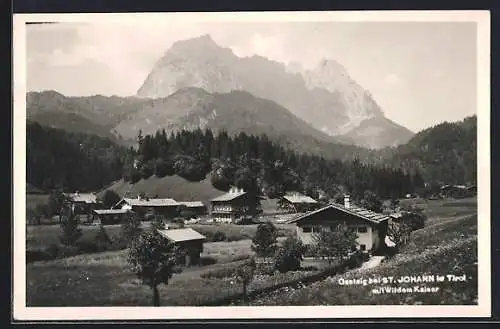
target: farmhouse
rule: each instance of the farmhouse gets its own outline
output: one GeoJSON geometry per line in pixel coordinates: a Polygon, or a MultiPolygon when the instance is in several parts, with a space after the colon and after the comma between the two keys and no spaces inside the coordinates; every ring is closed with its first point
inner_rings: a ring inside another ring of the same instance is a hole
{"type": "Polygon", "coordinates": [[[86,214],[92,211],[97,205],[97,196],[93,193],[82,193],[76,192],[72,194],[65,194],[69,199],[71,203],[72,211],[76,214],[86,214]]]}
{"type": "Polygon", "coordinates": [[[112,209],[127,209],[136,212],[144,214],[145,216],[152,215],[162,215],[168,218],[172,218],[177,216],[179,208],[179,203],[172,199],[162,199],[154,198],[156,199],[143,198],[139,196],[136,198],[122,198],[112,209]]]}
{"type": "Polygon", "coordinates": [[[200,201],[194,201],[190,202],[178,202],[180,206],[180,210],[184,210],[183,209],[191,211],[197,216],[205,215],[207,212],[207,207],[200,201]]]}
{"type": "Polygon", "coordinates": [[[278,207],[285,210],[290,213],[301,213],[310,211],[314,210],[318,208],[318,202],[312,198],[308,196],[302,194],[298,192],[293,192],[285,195],[281,198],[278,204],[278,207]]]}
{"type": "Polygon", "coordinates": [[[200,255],[203,251],[203,244],[206,239],[205,236],[190,228],[184,228],[182,229],[171,229],[157,230],[160,234],[171,242],[178,246],[184,253],[185,251],[185,256],[180,259],[181,263],[188,266],[193,265],[197,265],[200,259],[200,255]]]}
{"type": "Polygon", "coordinates": [[[103,225],[111,225],[118,224],[124,221],[131,211],[127,209],[97,209],[93,211],[93,223],[99,223],[103,225]]]}
{"type": "Polygon", "coordinates": [[[214,221],[219,222],[232,223],[236,222],[245,215],[253,216],[260,211],[258,205],[254,211],[251,210],[253,204],[260,204],[246,192],[241,189],[235,188],[231,188],[229,192],[211,200],[211,214],[214,221]]]}
{"type": "Polygon", "coordinates": [[[295,223],[298,236],[305,245],[314,243],[313,234],[318,233],[323,230],[331,230],[336,228],[340,224],[345,224],[356,232],[358,236],[357,242],[359,250],[376,250],[382,246],[386,235],[389,217],[385,215],[373,212],[350,204],[349,196],[345,196],[344,205],[336,204],[332,204],[306,214],[290,221],[290,223],[295,223]]]}

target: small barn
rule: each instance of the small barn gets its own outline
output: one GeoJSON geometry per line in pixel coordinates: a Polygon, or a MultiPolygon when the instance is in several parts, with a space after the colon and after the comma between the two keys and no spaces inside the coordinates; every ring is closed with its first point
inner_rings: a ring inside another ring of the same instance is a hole
{"type": "Polygon", "coordinates": [[[186,201],[182,202],[178,202],[180,206],[179,207],[180,211],[185,210],[187,210],[193,213],[194,215],[199,216],[206,215],[207,213],[207,207],[200,201],[186,201]]]}
{"type": "Polygon", "coordinates": [[[98,223],[104,225],[112,225],[119,224],[126,220],[131,211],[127,209],[97,209],[93,211],[93,222],[98,223]]]}
{"type": "Polygon", "coordinates": [[[76,214],[89,214],[92,210],[96,208],[98,203],[97,196],[93,193],[82,193],[76,192],[72,194],[66,194],[66,195],[71,203],[72,211],[76,214]]]}
{"type": "Polygon", "coordinates": [[[206,240],[206,237],[198,232],[190,228],[183,228],[181,229],[168,229],[158,230],[159,234],[177,246],[183,251],[185,252],[185,258],[181,259],[182,264],[187,266],[199,264],[200,256],[203,251],[203,244],[206,240]]]}
{"type": "Polygon", "coordinates": [[[387,232],[387,228],[389,217],[357,206],[351,205],[349,199],[346,195],[344,205],[338,204],[332,204],[305,214],[294,219],[288,223],[296,223],[297,236],[301,239],[303,244],[308,245],[314,243],[314,234],[325,230],[329,231],[334,229],[340,224],[345,224],[357,233],[358,248],[363,251],[376,250],[384,245],[383,243],[387,232]]]}
{"type": "Polygon", "coordinates": [[[162,215],[166,218],[173,218],[177,216],[179,211],[179,203],[173,199],[167,198],[144,198],[139,196],[136,198],[122,198],[112,209],[126,209],[131,210],[135,212],[144,214],[145,216],[154,215],[162,215]]]}
{"type": "Polygon", "coordinates": [[[290,192],[283,196],[280,200],[278,204],[279,208],[284,210],[289,213],[302,213],[315,210],[318,208],[318,202],[312,198],[308,196],[302,194],[298,192],[290,192]]]}

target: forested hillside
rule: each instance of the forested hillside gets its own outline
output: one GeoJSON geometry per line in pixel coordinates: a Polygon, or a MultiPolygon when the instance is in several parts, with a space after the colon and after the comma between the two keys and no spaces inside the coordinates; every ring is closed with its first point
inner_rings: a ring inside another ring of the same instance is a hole
{"type": "Polygon", "coordinates": [[[168,136],[164,131],[159,131],[154,135],[139,136],[139,147],[136,155],[124,164],[124,179],[133,183],[154,174],[160,177],[176,174],[191,181],[201,181],[211,172],[212,185],[220,189],[227,189],[231,184],[256,193],[263,193],[270,197],[276,197],[288,190],[300,190],[314,197],[320,197],[321,191],[330,197],[339,197],[345,192],[350,192],[355,199],[361,199],[367,191],[371,191],[385,198],[396,198],[413,191],[424,184],[418,171],[411,175],[407,174],[401,170],[367,164],[358,160],[348,161],[332,160],[317,156],[298,154],[271,141],[264,135],[257,137],[241,133],[236,136],[230,136],[225,131],[215,135],[209,130],[203,131],[199,129],[194,131],[182,131],[168,136]]]}
{"type": "Polygon", "coordinates": [[[445,122],[424,130],[415,135],[408,143],[395,149],[394,154],[390,162],[392,166],[404,168],[406,170],[418,170],[422,172],[424,179],[428,182],[432,182],[438,184],[473,184],[476,182],[477,170],[477,116],[474,115],[458,122],[445,122]]]}
{"type": "Polygon", "coordinates": [[[70,133],[63,130],[45,127],[35,122],[27,122],[27,182],[48,191],[55,188],[62,188],[67,191],[93,191],[121,177],[122,165],[122,160],[128,151],[124,148],[117,145],[108,139],[89,134],[79,133],[70,133]]]}

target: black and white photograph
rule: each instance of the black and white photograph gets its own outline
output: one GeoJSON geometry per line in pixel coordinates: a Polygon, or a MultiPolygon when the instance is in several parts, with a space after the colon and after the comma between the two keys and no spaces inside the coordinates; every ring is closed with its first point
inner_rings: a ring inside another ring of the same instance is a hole
{"type": "Polygon", "coordinates": [[[466,317],[491,315],[490,248],[489,13],[480,11],[402,12],[131,13],[123,14],[14,14],[14,317],[28,320],[318,318],[401,317],[466,317]]]}

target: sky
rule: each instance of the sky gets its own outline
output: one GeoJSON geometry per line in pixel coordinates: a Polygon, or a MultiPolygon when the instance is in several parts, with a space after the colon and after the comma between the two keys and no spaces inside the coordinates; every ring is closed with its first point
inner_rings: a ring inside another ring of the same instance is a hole
{"type": "Polygon", "coordinates": [[[27,25],[26,37],[27,61],[27,87],[28,91],[55,90],[67,96],[104,95],[130,96],[135,94],[156,62],[175,41],[208,34],[221,46],[231,48],[237,56],[260,55],[283,63],[298,62],[310,69],[322,59],[333,59],[342,64],[352,78],[365,89],[369,90],[388,118],[416,132],[444,121],[457,121],[477,112],[476,43],[476,24],[472,22],[281,22],[213,22],[186,23],[166,19],[161,21],[136,20],[132,23],[105,22],[79,23],[68,22],[55,24],[27,25]]]}

